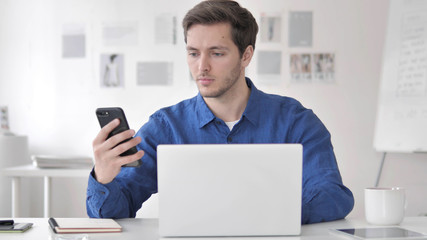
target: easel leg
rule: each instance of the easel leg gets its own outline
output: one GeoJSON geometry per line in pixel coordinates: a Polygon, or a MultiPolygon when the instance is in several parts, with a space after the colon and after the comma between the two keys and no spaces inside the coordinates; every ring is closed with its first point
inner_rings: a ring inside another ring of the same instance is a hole
{"type": "Polygon", "coordinates": [[[384,152],[383,155],[380,166],[377,176],[376,183],[375,182],[375,187],[378,187],[382,172],[383,167],[385,160],[386,156],[386,152],[384,152]]]}

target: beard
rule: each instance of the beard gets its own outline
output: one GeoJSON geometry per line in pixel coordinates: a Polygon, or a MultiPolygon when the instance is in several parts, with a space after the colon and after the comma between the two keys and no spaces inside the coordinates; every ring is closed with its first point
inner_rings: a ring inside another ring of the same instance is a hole
{"type": "MultiPolygon", "coordinates": [[[[202,86],[198,86],[199,91],[202,97],[207,98],[218,98],[222,96],[228,92],[238,81],[240,77],[241,73],[241,61],[239,61],[236,65],[224,79],[219,79],[215,78],[215,88],[212,86],[206,87],[202,86]]],[[[202,73],[201,77],[209,77],[209,75],[203,74],[202,73]]]]}

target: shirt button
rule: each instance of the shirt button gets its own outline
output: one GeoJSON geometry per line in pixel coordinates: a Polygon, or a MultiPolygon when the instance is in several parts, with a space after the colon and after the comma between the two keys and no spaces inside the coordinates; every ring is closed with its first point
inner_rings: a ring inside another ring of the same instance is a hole
{"type": "Polygon", "coordinates": [[[103,191],[101,191],[99,192],[103,195],[105,195],[105,192],[103,191]]]}
{"type": "Polygon", "coordinates": [[[222,123],[220,121],[216,121],[216,124],[219,125],[222,123]]]}
{"type": "Polygon", "coordinates": [[[232,142],[232,137],[228,137],[227,139],[228,143],[232,142]]]}

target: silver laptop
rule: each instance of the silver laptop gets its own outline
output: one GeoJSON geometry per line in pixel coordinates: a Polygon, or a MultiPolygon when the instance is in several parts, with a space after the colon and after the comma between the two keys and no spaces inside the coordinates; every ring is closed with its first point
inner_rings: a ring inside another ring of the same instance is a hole
{"type": "Polygon", "coordinates": [[[159,145],[157,149],[157,155],[159,203],[159,232],[162,237],[228,236],[266,236],[299,235],[301,227],[302,164],[303,155],[301,144],[201,144],[199,145],[159,145]]]}

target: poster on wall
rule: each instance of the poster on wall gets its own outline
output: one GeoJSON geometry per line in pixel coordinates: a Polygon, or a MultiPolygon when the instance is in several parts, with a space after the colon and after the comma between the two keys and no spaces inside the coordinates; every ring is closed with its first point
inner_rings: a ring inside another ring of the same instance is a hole
{"type": "Polygon", "coordinates": [[[171,85],[173,80],[173,62],[137,62],[137,85],[171,85]]]}
{"type": "Polygon", "coordinates": [[[311,83],[312,81],[311,64],[311,54],[305,53],[301,54],[291,54],[290,57],[290,72],[291,82],[296,83],[311,83]]]}
{"type": "Polygon", "coordinates": [[[293,11],[289,13],[289,34],[288,32],[289,40],[289,47],[311,47],[312,45],[313,27],[313,23],[312,25],[313,19],[312,12],[308,11],[293,11]]]}
{"type": "Polygon", "coordinates": [[[290,54],[290,74],[291,82],[296,83],[320,83],[324,84],[335,83],[335,53],[302,53],[300,54],[290,54]]]}
{"type": "Polygon", "coordinates": [[[279,13],[275,14],[267,13],[262,13],[261,15],[260,28],[260,36],[261,42],[270,43],[280,43],[281,41],[281,17],[279,13]]]}
{"type": "Polygon", "coordinates": [[[105,46],[120,46],[138,45],[138,25],[137,21],[131,21],[129,22],[117,22],[103,23],[102,30],[102,36],[103,42],[105,46]]]}
{"type": "Polygon", "coordinates": [[[171,44],[175,45],[177,42],[177,17],[171,14],[165,14],[167,13],[156,16],[155,21],[155,35],[154,33],[155,39],[155,43],[160,44],[171,44]]]}
{"type": "Polygon", "coordinates": [[[257,56],[258,56],[257,67],[257,72],[260,77],[259,82],[263,84],[276,84],[280,81],[281,77],[282,56],[282,52],[280,51],[269,51],[261,50],[263,51],[258,51],[257,56]]]}
{"type": "Polygon", "coordinates": [[[86,45],[85,26],[82,24],[64,24],[62,27],[62,58],[85,58],[85,53],[86,45]]]}
{"type": "Polygon", "coordinates": [[[118,54],[114,53],[112,54],[101,54],[100,69],[101,74],[100,75],[100,79],[101,87],[106,88],[115,88],[124,87],[124,58],[123,54],[118,54]]]}
{"type": "Polygon", "coordinates": [[[313,75],[314,81],[322,83],[334,83],[335,81],[335,54],[331,53],[315,53],[317,54],[313,54],[313,59],[314,71],[313,75]]]}

